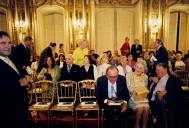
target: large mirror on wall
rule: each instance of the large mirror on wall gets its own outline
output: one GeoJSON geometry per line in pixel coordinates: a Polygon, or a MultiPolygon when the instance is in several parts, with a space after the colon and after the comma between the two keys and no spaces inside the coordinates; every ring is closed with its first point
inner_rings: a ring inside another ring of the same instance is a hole
{"type": "Polygon", "coordinates": [[[7,31],[8,30],[7,21],[6,13],[6,9],[0,7],[0,31],[7,31]]]}

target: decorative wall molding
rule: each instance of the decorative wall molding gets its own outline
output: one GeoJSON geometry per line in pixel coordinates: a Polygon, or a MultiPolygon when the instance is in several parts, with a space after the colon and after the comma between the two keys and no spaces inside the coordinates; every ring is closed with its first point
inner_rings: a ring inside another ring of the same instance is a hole
{"type": "Polygon", "coordinates": [[[127,6],[132,6],[136,4],[139,0],[95,0],[96,7],[97,6],[122,6],[120,7],[127,6]]]}
{"type": "Polygon", "coordinates": [[[189,4],[189,0],[166,0],[166,6],[170,6],[176,4],[189,4]]]}
{"type": "Polygon", "coordinates": [[[0,7],[7,8],[8,0],[0,0],[0,7]]]}
{"type": "Polygon", "coordinates": [[[66,5],[67,1],[68,0],[33,0],[33,5],[37,7],[44,6],[42,5],[48,4],[53,5],[51,4],[56,5],[62,6],[62,7],[66,5]]]}

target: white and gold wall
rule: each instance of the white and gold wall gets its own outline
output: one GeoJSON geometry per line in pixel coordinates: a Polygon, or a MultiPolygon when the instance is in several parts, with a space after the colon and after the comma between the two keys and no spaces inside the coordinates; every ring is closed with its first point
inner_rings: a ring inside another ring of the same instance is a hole
{"type": "Polygon", "coordinates": [[[126,36],[130,38],[130,45],[132,45],[134,39],[138,38],[143,45],[144,49],[151,50],[155,38],[161,38],[164,42],[166,47],[171,50],[179,50],[186,51],[189,47],[189,36],[186,35],[189,31],[189,4],[182,4],[177,0],[170,0],[166,1],[158,0],[127,0],[129,1],[121,0],[36,0],[8,0],[6,1],[0,1],[0,30],[7,30],[10,34],[12,39],[22,40],[23,36],[28,35],[32,35],[34,39],[35,52],[39,54],[44,48],[48,46],[50,42],[56,42],[57,46],[61,43],[65,43],[65,50],[68,52],[72,52],[78,45],[82,39],[87,39],[89,48],[95,50],[100,54],[107,50],[119,50],[126,36]],[[180,14],[180,23],[178,24],[178,11],[180,14]],[[15,5],[15,7],[9,6],[11,5],[15,5]],[[179,25],[179,35],[178,32],[178,27],[179,25]]]}

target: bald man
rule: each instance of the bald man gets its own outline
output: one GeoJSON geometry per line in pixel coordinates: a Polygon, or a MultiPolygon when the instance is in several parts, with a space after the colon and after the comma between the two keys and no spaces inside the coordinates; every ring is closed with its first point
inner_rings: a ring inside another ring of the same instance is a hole
{"type": "Polygon", "coordinates": [[[66,58],[66,62],[61,70],[60,82],[62,80],[72,80],[77,82],[81,79],[79,77],[80,75],[80,67],[78,65],[74,64],[73,65],[74,58],[73,60],[73,55],[71,54],[67,54],[65,58],[66,58]]]}

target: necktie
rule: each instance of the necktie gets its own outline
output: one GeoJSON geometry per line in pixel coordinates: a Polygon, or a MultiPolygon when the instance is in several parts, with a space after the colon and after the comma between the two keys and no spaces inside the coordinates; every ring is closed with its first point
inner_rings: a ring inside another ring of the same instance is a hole
{"type": "Polygon", "coordinates": [[[151,100],[153,93],[154,90],[157,84],[156,83],[152,83],[151,87],[152,86],[151,88],[148,96],[149,100],[151,100]]]}
{"type": "Polygon", "coordinates": [[[116,93],[114,88],[112,84],[111,87],[111,98],[114,99],[116,98],[116,93]]]}
{"type": "Polygon", "coordinates": [[[68,65],[68,71],[70,74],[71,66],[71,65],[68,65]]]}

